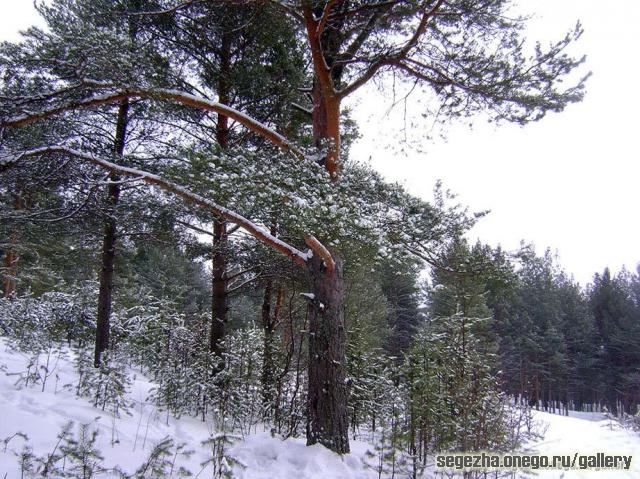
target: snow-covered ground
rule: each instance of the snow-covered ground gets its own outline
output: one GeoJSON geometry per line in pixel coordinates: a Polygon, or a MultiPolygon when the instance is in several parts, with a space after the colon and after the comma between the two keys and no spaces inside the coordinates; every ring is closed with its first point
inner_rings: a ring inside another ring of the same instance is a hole
{"type": "MultiPolygon", "coordinates": [[[[196,477],[211,477],[211,466],[200,465],[211,457],[211,452],[200,445],[214,433],[212,424],[188,416],[177,420],[159,411],[145,400],[153,384],[138,373],[128,396],[135,402],[130,414],[117,418],[91,405],[86,399],[77,397],[73,388],[64,384],[75,384],[77,380],[72,361],[67,357],[57,363],[42,392],[41,383],[26,388],[16,384],[25,368],[28,356],[7,350],[4,340],[0,337],[0,371],[0,404],[0,479],[21,478],[16,455],[22,451],[25,443],[23,438],[15,436],[6,444],[1,441],[19,432],[26,434],[36,456],[47,456],[55,446],[58,434],[66,423],[73,420],[76,433],[80,424],[88,424],[99,431],[97,445],[107,467],[117,466],[131,474],[144,462],[155,445],[169,436],[178,444],[183,443],[194,453],[189,457],[179,455],[175,458],[176,466],[183,465],[196,477]]],[[[285,441],[272,437],[266,432],[258,431],[239,440],[227,451],[238,463],[234,468],[234,477],[241,479],[378,479],[378,472],[364,465],[367,451],[373,451],[373,446],[362,442],[352,441],[352,454],[341,457],[320,446],[306,447],[303,439],[289,439],[285,441]]],[[[606,452],[633,456],[632,470],[607,472],[587,471],[540,471],[530,477],[561,478],[640,477],[640,436],[614,427],[607,421],[593,416],[567,417],[535,412],[536,419],[549,425],[545,438],[527,448],[528,452],[545,454],[606,452]]]]}
{"type": "Polygon", "coordinates": [[[543,439],[527,447],[527,452],[552,456],[562,454],[568,454],[572,456],[576,453],[583,455],[588,455],[600,452],[612,455],[621,455],[632,456],[631,469],[627,471],[615,471],[573,470],[569,471],[551,470],[538,470],[536,475],[531,476],[546,479],[556,478],[571,479],[588,478],[592,479],[607,478],[640,478],[640,434],[622,429],[599,413],[586,413],[570,411],[570,417],[534,411],[534,418],[546,426],[546,432],[543,439]]]}
{"type": "MultiPolygon", "coordinates": [[[[133,473],[145,460],[155,445],[170,436],[176,444],[185,443],[187,449],[195,452],[189,457],[176,457],[176,468],[181,464],[196,477],[211,478],[212,465],[205,468],[200,464],[211,458],[211,452],[200,445],[214,433],[212,424],[190,417],[183,417],[178,420],[159,412],[153,405],[146,402],[149,391],[154,385],[143,376],[137,373],[129,396],[135,403],[130,415],[124,414],[119,418],[92,406],[86,399],[77,397],[73,388],[65,388],[64,384],[77,384],[77,379],[72,360],[67,357],[60,360],[46,383],[44,392],[40,384],[23,388],[15,385],[20,373],[25,371],[29,356],[7,350],[4,338],[0,338],[0,377],[0,479],[21,478],[16,454],[21,452],[25,443],[21,437],[13,437],[5,449],[2,440],[19,432],[26,434],[35,455],[41,456],[51,453],[56,443],[58,434],[67,422],[74,421],[76,433],[80,424],[90,424],[99,431],[97,447],[105,459],[104,465],[110,468],[116,465],[128,473],[133,473]]],[[[341,457],[321,446],[306,447],[303,439],[286,439],[272,438],[269,433],[259,431],[233,444],[228,452],[239,464],[234,466],[234,477],[241,479],[276,479],[281,478],[312,479],[374,479],[379,475],[365,466],[361,460],[370,446],[361,442],[352,442],[352,454],[341,457]]]]}

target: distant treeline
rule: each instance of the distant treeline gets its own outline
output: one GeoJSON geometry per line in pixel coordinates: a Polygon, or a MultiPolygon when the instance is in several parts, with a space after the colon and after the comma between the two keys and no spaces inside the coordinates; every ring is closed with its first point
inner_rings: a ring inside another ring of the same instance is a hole
{"type": "Polygon", "coordinates": [[[501,251],[478,245],[471,248],[461,244],[451,249],[449,262],[453,271],[442,270],[434,275],[434,285],[431,289],[430,314],[437,316],[459,313],[465,316],[490,317],[483,327],[487,346],[499,356],[497,362],[504,391],[533,406],[549,409],[607,410],[613,413],[636,414],[640,400],[640,269],[634,273],[624,270],[613,276],[608,269],[594,275],[592,282],[584,289],[562,270],[548,251],[543,257],[536,256],[529,246],[510,259],[501,251]]]}

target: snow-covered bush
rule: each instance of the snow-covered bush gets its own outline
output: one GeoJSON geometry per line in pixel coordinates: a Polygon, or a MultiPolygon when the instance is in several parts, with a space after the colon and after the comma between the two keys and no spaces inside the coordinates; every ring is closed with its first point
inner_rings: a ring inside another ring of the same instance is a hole
{"type": "MultiPolygon", "coordinates": [[[[375,446],[366,459],[368,465],[382,476],[421,477],[437,452],[444,451],[476,451],[487,450],[504,452],[516,449],[533,431],[527,426],[531,420],[531,411],[514,406],[499,389],[499,379],[491,366],[491,354],[473,332],[474,319],[455,315],[430,321],[417,331],[400,369],[386,378],[386,394],[379,394],[385,381],[384,367],[392,365],[391,358],[379,358],[380,377],[374,377],[374,371],[355,375],[356,381],[352,386],[356,401],[368,413],[368,423],[376,425],[369,430],[368,440],[375,446]]],[[[365,366],[374,365],[377,361],[367,360],[365,366]]]]}
{"type": "Polygon", "coordinates": [[[79,396],[87,397],[93,402],[93,406],[118,416],[122,413],[127,413],[132,404],[126,397],[131,384],[131,379],[127,371],[124,359],[115,352],[109,351],[103,353],[100,368],[95,368],[91,357],[86,350],[79,349],[76,354],[75,364],[79,377],[76,391],[79,396]]]}
{"type": "Polygon", "coordinates": [[[181,444],[175,445],[172,438],[167,437],[156,444],[145,461],[136,471],[132,476],[121,475],[123,479],[143,479],[147,478],[160,479],[187,477],[192,476],[191,472],[181,466],[176,468],[176,458],[180,456],[188,457],[194,452],[185,449],[186,444],[181,444]]]}
{"type": "Polygon", "coordinates": [[[273,406],[265,405],[265,416],[268,422],[272,424],[272,431],[286,437],[296,437],[304,434],[306,426],[307,391],[308,377],[307,372],[308,352],[306,340],[306,324],[304,316],[298,315],[291,315],[282,329],[280,354],[271,356],[276,359],[273,369],[274,386],[275,392],[273,406]]]}
{"type": "Polygon", "coordinates": [[[51,349],[53,344],[59,345],[63,343],[84,342],[92,337],[95,326],[95,310],[96,286],[92,281],[78,285],[74,285],[64,292],[49,292],[37,297],[29,295],[25,296],[0,299],[0,333],[8,338],[11,347],[26,353],[39,353],[51,349]]]}
{"type": "Polygon", "coordinates": [[[73,286],[66,292],[50,292],[37,297],[30,295],[5,299],[0,299],[0,331],[7,339],[6,343],[9,348],[29,355],[26,370],[10,373],[17,376],[15,384],[21,387],[27,387],[38,384],[44,390],[50,378],[56,376],[58,363],[67,353],[67,346],[72,344],[76,347],[87,343],[93,332],[94,325],[92,296],[95,295],[95,284],[91,282],[73,286]]]}
{"type": "Polygon", "coordinates": [[[200,465],[204,468],[211,467],[211,474],[214,479],[233,479],[233,467],[241,465],[234,457],[229,454],[229,448],[241,437],[230,434],[224,433],[217,433],[210,436],[211,437],[201,443],[202,447],[209,451],[209,458],[200,465]]]}
{"type": "Polygon", "coordinates": [[[483,450],[502,451],[511,446],[505,443],[508,434],[507,415],[510,405],[507,397],[500,392],[498,378],[491,366],[491,354],[483,348],[481,342],[473,333],[474,319],[455,315],[447,318],[439,318],[425,325],[415,336],[412,349],[407,356],[403,370],[410,423],[409,435],[418,454],[424,457],[429,452],[445,450],[458,451],[474,451],[483,450]]]}
{"type": "MultiPolygon", "coordinates": [[[[166,437],[154,446],[147,457],[133,473],[129,474],[118,467],[108,467],[100,450],[97,445],[99,432],[95,424],[80,424],[74,433],[75,424],[70,420],[61,429],[52,445],[51,450],[40,455],[35,452],[27,435],[18,432],[3,440],[4,452],[9,449],[16,458],[22,479],[48,478],[53,479],[90,479],[100,477],[127,479],[161,479],[191,477],[192,473],[183,466],[178,465],[177,461],[190,457],[193,451],[186,449],[186,444],[182,443],[176,445],[171,437],[166,437]]],[[[232,458],[224,452],[221,456],[224,464],[235,464],[232,458]]],[[[231,477],[226,475],[214,475],[214,477],[231,477]]]]}
{"type": "MultiPolygon", "coordinates": [[[[90,479],[108,471],[102,465],[103,457],[96,445],[98,431],[89,424],[80,424],[77,433],[72,432],[74,422],[67,422],[57,436],[57,440],[50,451],[40,456],[35,454],[27,436],[23,434],[18,434],[23,441],[22,450],[12,450],[19,465],[22,479],[41,478],[90,479]]],[[[116,470],[111,470],[115,477],[120,473],[116,470]]]]}
{"type": "Polygon", "coordinates": [[[149,399],[161,409],[169,412],[177,417],[184,415],[203,416],[208,408],[208,400],[212,395],[212,377],[218,360],[208,349],[208,317],[198,315],[187,317],[174,312],[169,305],[158,303],[139,308],[123,323],[123,339],[120,348],[127,353],[131,361],[141,367],[145,373],[149,374],[157,385],[152,390],[149,399]]]}
{"type": "Polygon", "coordinates": [[[371,350],[355,355],[350,355],[348,359],[349,383],[349,409],[350,421],[354,434],[358,428],[368,429],[373,434],[379,426],[384,426],[385,419],[391,416],[393,405],[399,403],[399,393],[393,381],[392,365],[382,350],[371,350]]]}
{"type": "Polygon", "coordinates": [[[214,409],[212,413],[217,420],[222,430],[237,431],[248,433],[262,418],[262,374],[263,332],[255,327],[252,327],[230,333],[225,339],[224,369],[214,377],[213,401],[214,409]]]}

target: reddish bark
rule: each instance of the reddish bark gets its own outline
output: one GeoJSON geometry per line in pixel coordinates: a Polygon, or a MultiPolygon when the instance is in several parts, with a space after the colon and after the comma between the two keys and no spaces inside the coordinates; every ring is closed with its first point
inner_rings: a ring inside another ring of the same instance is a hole
{"type": "MultiPolygon", "coordinates": [[[[330,252],[314,238],[310,237],[305,240],[314,253],[308,264],[313,299],[309,302],[309,370],[307,444],[312,445],[318,443],[340,454],[349,453],[347,406],[345,332],[343,305],[344,301],[343,260],[337,252],[330,252]]],[[[322,161],[333,182],[338,181],[340,174],[340,108],[341,98],[337,93],[336,87],[340,81],[340,70],[332,69],[333,55],[330,50],[336,45],[337,28],[327,28],[332,8],[338,3],[331,0],[326,4],[319,21],[312,11],[310,2],[303,5],[308,40],[312,55],[315,76],[312,94],[313,98],[312,126],[314,142],[321,153],[326,153],[322,161]]]]}
{"type": "Polygon", "coordinates": [[[334,95],[323,92],[321,88],[317,87],[313,89],[313,98],[314,106],[312,115],[313,127],[313,134],[317,148],[322,151],[326,151],[326,155],[323,159],[324,165],[330,176],[333,181],[338,181],[340,173],[340,100],[334,95]]]}

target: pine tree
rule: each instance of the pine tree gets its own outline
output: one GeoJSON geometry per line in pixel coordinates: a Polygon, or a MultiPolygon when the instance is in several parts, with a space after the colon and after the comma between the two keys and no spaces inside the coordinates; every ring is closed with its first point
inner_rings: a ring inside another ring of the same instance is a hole
{"type": "MultiPolygon", "coordinates": [[[[3,129],[13,129],[57,117],[70,111],[106,108],[110,104],[124,105],[132,99],[166,101],[221,115],[236,121],[300,161],[299,168],[315,172],[319,184],[328,180],[329,192],[318,199],[326,221],[340,204],[334,200],[347,180],[341,148],[341,101],[379,74],[389,71],[400,72],[432,89],[440,116],[448,118],[489,110],[496,119],[523,123],[541,118],[547,111],[557,111],[582,97],[584,81],[565,89],[558,88],[561,79],[582,63],[561,52],[581,34],[580,28],[544,51],[538,47],[529,59],[522,53],[521,20],[508,20],[507,2],[500,0],[475,5],[467,2],[421,2],[411,6],[402,2],[362,3],[305,0],[298,4],[275,4],[301,26],[297,31],[309,42],[305,53],[313,68],[312,101],[312,132],[314,151],[306,152],[280,133],[221,102],[213,102],[184,91],[182,82],[179,90],[163,88],[151,73],[136,69],[133,76],[127,68],[117,69],[115,76],[99,75],[101,69],[109,70],[111,58],[118,64],[122,57],[106,55],[81,74],[80,84],[49,84],[44,94],[31,99],[30,112],[21,111],[12,99],[2,102],[9,115],[2,122],[3,129]],[[450,66],[451,71],[442,68],[444,63],[450,66]],[[433,52],[445,52],[443,58],[433,52]]],[[[308,303],[310,323],[309,336],[308,444],[320,443],[340,453],[349,451],[345,376],[344,273],[345,251],[341,243],[350,234],[329,235],[324,228],[304,231],[303,239],[312,254],[302,251],[306,246],[285,243],[247,219],[158,175],[123,167],[118,154],[115,162],[98,155],[94,145],[89,145],[89,154],[67,145],[49,145],[23,153],[12,149],[8,163],[45,155],[69,156],[109,170],[111,176],[126,175],[136,177],[172,193],[209,211],[220,219],[237,223],[258,239],[294,261],[306,270],[314,299],[308,303]]],[[[431,244],[460,231],[459,216],[449,216],[439,208],[414,202],[413,208],[400,212],[402,229],[385,233],[385,238],[429,262],[431,244]]],[[[188,2],[169,11],[197,17],[198,2],[188,2]]],[[[348,223],[334,222],[336,231],[347,230],[348,223]]],[[[77,78],[77,73],[72,69],[70,78],[77,78]]],[[[95,36],[88,36],[89,43],[96,40],[95,36]]]]}
{"type": "Polygon", "coordinates": [[[602,275],[596,274],[589,292],[589,303],[594,316],[597,330],[599,365],[600,374],[599,381],[602,386],[602,399],[609,410],[615,414],[624,412],[634,413],[638,403],[638,367],[640,359],[637,348],[640,344],[640,326],[638,320],[637,307],[633,301],[629,287],[630,281],[627,273],[623,272],[613,278],[607,268],[602,275]]]}

